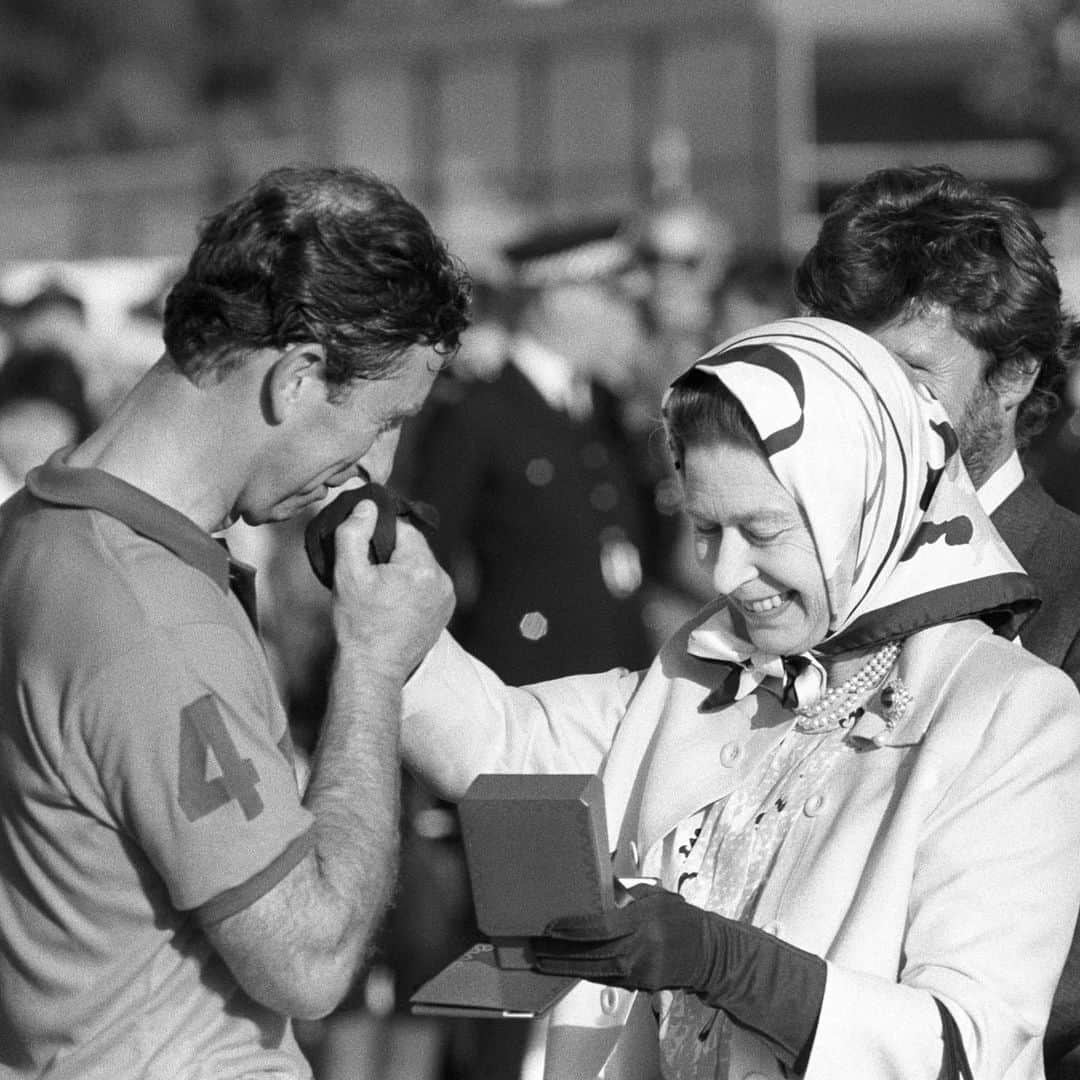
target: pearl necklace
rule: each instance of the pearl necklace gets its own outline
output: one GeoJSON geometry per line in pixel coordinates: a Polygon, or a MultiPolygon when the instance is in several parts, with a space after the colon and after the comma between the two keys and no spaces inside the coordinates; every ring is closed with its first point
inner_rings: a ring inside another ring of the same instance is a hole
{"type": "Polygon", "coordinates": [[[795,711],[797,718],[795,726],[800,732],[816,734],[834,729],[850,718],[862,700],[884,680],[896,662],[902,647],[902,641],[893,641],[884,645],[871,656],[865,665],[838,687],[828,690],[826,694],[811,705],[797,707],[795,711]]]}

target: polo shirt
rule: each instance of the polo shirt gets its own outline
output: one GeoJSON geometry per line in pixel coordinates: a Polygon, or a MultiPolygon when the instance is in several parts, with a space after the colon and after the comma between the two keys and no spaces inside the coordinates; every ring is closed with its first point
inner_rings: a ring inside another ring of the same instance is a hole
{"type": "Polygon", "coordinates": [[[292,766],[287,720],[256,632],[229,582],[244,576],[214,539],[177,511],[101,470],[70,468],[59,453],[27,476],[26,487],[0,507],[0,1078],[153,1078],[311,1077],[288,1021],[247,998],[201,928],[245,908],[283,879],[311,849],[313,817],[302,805],[292,766]]]}

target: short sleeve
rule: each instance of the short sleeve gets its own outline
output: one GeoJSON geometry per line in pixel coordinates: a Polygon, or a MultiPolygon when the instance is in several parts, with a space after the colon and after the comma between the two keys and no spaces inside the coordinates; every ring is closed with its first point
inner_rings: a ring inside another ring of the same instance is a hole
{"type": "Polygon", "coordinates": [[[139,847],[163,880],[173,906],[180,910],[202,909],[199,915],[209,922],[247,906],[279,881],[303,858],[311,844],[312,815],[302,805],[292,764],[287,720],[262,656],[228,625],[196,624],[156,634],[142,648],[113,659],[86,687],[78,714],[82,737],[65,740],[66,773],[74,791],[92,805],[96,788],[102,811],[139,847]]]}

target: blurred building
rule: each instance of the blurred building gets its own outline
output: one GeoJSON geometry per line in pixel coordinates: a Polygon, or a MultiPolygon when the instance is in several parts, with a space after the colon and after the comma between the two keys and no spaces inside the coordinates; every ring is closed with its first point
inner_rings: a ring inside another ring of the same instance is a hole
{"type": "MultiPolygon", "coordinates": [[[[838,188],[878,165],[941,160],[1014,190],[1049,211],[1060,194],[1053,155],[1043,141],[987,117],[972,99],[971,79],[994,64],[1009,23],[1011,0],[919,0],[892,6],[873,0],[683,0],[660,6],[640,0],[518,0],[419,0],[396,4],[325,0],[309,5],[264,5],[269,39],[277,20],[291,14],[296,34],[282,57],[248,43],[232,71],[220,46],[201,70],[181,17],[170,22],[176,60],[160,69],[170,88],[155,95],[140,74],[139,50],[162,39],[135,35],[92,81],[74,138],[53,141],[53,154],[36,156],[25,149],[49,142],[22,140],[18,159],[0,149],[0,260],[174,255],[188,250],[199,215],[270,165],[304,159],[362,163],[394,181],[432,216],[470,263],[480,266],[525,219],[567,211],[625,209],[645,203],[656,171],[650,157],[658,131],[680,129],[690,142],[694,193],[730,224],[733,243],[803,248],[812,235],[820,208],[838,188]]],[[[251,5],[229,0],[210,9],[242,13],[220,27],[202,26],[203,37],[250,42],[251,5]]]]}

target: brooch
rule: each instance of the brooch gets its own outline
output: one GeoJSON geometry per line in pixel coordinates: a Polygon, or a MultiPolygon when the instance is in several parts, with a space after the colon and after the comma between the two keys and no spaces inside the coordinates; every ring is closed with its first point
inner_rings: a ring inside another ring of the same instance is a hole
{"type": "Polygon", "coordinates": [[[879,697],[882,713],[887,729],[891,731],[895,726],[905,718],[913,700],[913,695],[901,679],[897,678],[886,685],[881,691],[879,697]]]}

